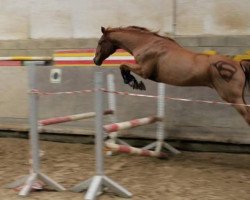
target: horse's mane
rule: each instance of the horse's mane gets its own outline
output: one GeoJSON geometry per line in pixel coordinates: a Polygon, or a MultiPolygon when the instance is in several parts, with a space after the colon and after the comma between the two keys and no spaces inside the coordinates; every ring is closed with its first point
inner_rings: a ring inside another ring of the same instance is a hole
{"type": "Polygon", "coordinates": [[[143,27],[135,26],[129,26],[125,28],[130,29],[134,29],[142,31],[151,32],[153,32],[148,29],[143,27]]]}
{"type": "Polygon", "coordinates": [[[158,37],[172,41],[176,43],[178,43],[173,39],[165,36],[159,35],[159,31],[152,31],[146,28],[138,26],[128,26],[126,27],[111,28],[107,28],[107,31],[111,32],[114,31],[135,31],[139,32],[137,31],[144,33],[148,33],[158,37]]]}

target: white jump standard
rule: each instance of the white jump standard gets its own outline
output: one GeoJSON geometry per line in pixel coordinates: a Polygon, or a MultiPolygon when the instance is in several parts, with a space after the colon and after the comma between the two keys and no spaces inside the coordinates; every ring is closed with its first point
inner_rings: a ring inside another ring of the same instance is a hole
{"type": "MultiPolygon", "coordinates": [[[[143,149],[155,149],[156,152],[161,152],[163,148],[167,149],[168,150],[174,154],[178,154],[181,152],[166,142],[164,140],[167,135],[165,135],[165,125],[163,120],[157,122],[157,128],[156,137],[156,141],[144,147],[143,149]]],[[[161,83],[158,83],[158,90],[157,109],[157,117],[164,119],[165,115],[165,84],[161,83]]]]}
{"type": "Polygon", "coordinates": [[[106,187],[110,189],[117,194],[122,197],[128,198],[132,196],[132,194],[124,188],[106,176],[104,170],[104,160],[103,151],[104,143],[103,139],[104,135],[103,130],[103,92],[101,89],[103,86],[103,73],[101,72],[96,72],[95,75],[95,90],[96,88],[95,99],[96,112],[95,129],[96,133],[95,138],[95,145],[96,167],[96,175],[93,177],[81,183],[80,183],[71,189],[73,191],[78,192],[82,191],[87,190],[86,197],[85,195],[85,200],[95,200],[97,195],[101,192],[102,192],[104,187],[106,187]]]}
{"type": "MultiPolygon", "coordinates": [[[[30,132],[29,132],[31,151],[31,166],[30,175],[24,177],[8,185],[7,184],[7,188],[15,188],[23,186],[20,192],[19,193],[20,196],[27,196],[32,189],[33,186],[39,179],[54,189],[58,191],[62,191],[66,189],[65,188],[44,174],[40,171],[40,164],[39,145],[38,120],[38,107],[39,95],[35,93],[30,93],[29,95],[30,111],[30,115],[29,119],[30,125],[30,132]]],[[[29,86],[31,90],[36,89],[35,67],[33,66],[29,66],[28,68],[29,82],[29,86]]]]}

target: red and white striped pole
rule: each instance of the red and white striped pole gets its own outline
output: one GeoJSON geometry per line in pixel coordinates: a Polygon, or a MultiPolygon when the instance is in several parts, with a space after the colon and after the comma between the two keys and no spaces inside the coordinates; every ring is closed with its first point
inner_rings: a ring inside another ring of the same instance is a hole
{"type": "MultiPolygon", "coordinates": [[[[83,119],[92,118],[96,116],[96,113],[94,112],[88,112],[90,113],[85,113],[73,115],[66,116],[60,117],[51,118],[42,120],[41,120],[37,123],[41,126],[45,126],[55,124],[67,122],[80,120],[83,119]]],[[[102,113],[105,115],[107,115],[115,113],[111,110],[107,110],[102,113]]]]}
{"type": "Polygon", "coordinates": [[[123,122],[110,124],[106,125],[103,126],[105,132],[108,133],[116,132],[121,130],[128,129],[136,127],[154,123],[158,121],[161,121],[162,119],[158,117],[153,116],[149,116],[151,117],[148,117],[137,119],[132,120],[123,122]]]}
{"type": "Polygon", "coordinates": [[[125,145],[121,145],[109,142],[106,142],[105,145],[107,148],[107,149],[112,151],[113,152],[125,153],[130,154],[142,156],[156,157],[161,158],[166,158],[167,156],[167,154],[162,152],[158,152],[149,150],[143,149],[138,148],[125,145]]]}

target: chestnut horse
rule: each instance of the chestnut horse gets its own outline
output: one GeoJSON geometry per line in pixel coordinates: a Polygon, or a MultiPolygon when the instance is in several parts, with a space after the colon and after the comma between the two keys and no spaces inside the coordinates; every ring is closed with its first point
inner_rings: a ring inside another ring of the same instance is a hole
{"type": "Polygon", "coordinates": [[[195,53],[182,47],[172,39],[161,36],[155,32],[152,32],[145,28],[133,26],[122,28],[100,28],[103,34],[99,40],[95,55],[94,62],[97,65],[101,65],[103,61],[118,49],[123,49],[133,55],[136,62],[136,64],[125,63],[120,66],[121,73],[125,83],[136,89],[146,90],[145,86],[142,82],[138,82],[134,76],[129,72],[132,72],[142,77],[142,78],[177,86],[206,86],[215,89],[221,98],[227,102],[231,103],[244,118],[250,126],[250,108],[246,106],[246,103],[244,99],[244,89],[246,85],[250,86],[250,61],[245,61],[237,62],[228,57],[220,55],[208,55],[195,53]]]}

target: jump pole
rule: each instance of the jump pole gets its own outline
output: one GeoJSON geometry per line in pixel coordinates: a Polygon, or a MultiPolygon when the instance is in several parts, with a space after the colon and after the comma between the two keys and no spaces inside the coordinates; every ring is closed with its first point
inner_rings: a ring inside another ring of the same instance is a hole
{"type": "MultiPolygon", "coordinates": [[[[19,193],[20,196],[27,196],[32,189],[34,183],[39,182],[39,179],[54,189],[58,191],[62,191],[66,189],[65,188],[44,174],[40,171],[40,163],[39,146],[38,121],[38,111],[39,95],[34,93],[30,93],[29,96],[29,102],[30,114],[29,118],[30,128],[29,135],[31,159],[31,167],[30,174],[6,186],[8,188],[16,188],[22,186],[23,186],[20,192],[19,193]]],[[[28,66],[28,71],[29,85],[30,91],[37,88],[36,87],[36,71],[35,66],[28,66]]]]}
{"type": "MultiPolygon", "coordinates": [[[[96,114],[95,112],[87,112],[89,113],[85,113],[72,115],[51,118],[40,120],[38,123],[39,126],[46,126],[54,124],[64,123],[67,122],[80,120],[85,119],[93,118],[97,115],[96,114]]],[[[107,110],[103,112],[103,115],[110,115],[114,113],[114,111],[112,110],[107,110]]]]}
{"type": "Polygon", "coordinates": [[[130,129],[136,127],[145,125],[154,123],[158,121],[161,121],[162,119],[155,116],[149,116],[151,117],[146,117],[138,119],[135,119],[128,121],[116,123],[105,125],[103,127],[105,132],[107,133],[111,133],[116,132],[121,130],[130,129]]]}
{"type": "Polygon", "coordinates": [[[132,194],[124,188],[106,176],[104,170],[104,162],[103,149],[104,145],[103,138],[104,134],[103,133],[103,92],[101,89],[103,86],[103,74],[100,70],[95,73],[95,110],[96,114],[95,123],[95,129],[96,133],[95,138],[95,150],[96,168],[95,166],[96,171],[96,175],[93,177],[81,183],[80,183],[71,189],[72,191],[79,192],[84,190],[88,190],[85,196],[85,200],[95,200],[97,195],[102,191],[104,187],[107,187],[120,196],[123,197],[127,198],[132,197],[132,194]]]}
{"type": "Polygon", "coordinates": [[[155,157],[162,158],[166,158],[168,155],[166,153],[153,151],[145,149],[138,148],[130,146],[125,145],[121,145],[106,141],[105,144],[107,149],[112,151],[113,152],[123,153],[135,155],[142,156],[155,157]]]}
{"type": "MultiPolygon", "coordinates": [[[[147,149],[143,149],[130,146],[126,145],[121,145],[114,143],[111,138],[110,140],[109,140],[105,142],[106,148],[112,152],[124,153],[142,156],[156,157],[161,158],[166,158],[167,154],[160,151],[151,151],[147,149]]],[[[103,128],[106,133],[111,134],[118,131],[122,130],[129,129],[136,127],[154,123],[157,122],[161,122],[162,120],[163,119],[155,116],[149,116],[151,117],[146,117],[123,122],[115,123],[106,125],[105,124],[103,128]]]]}
{"type": "MultiPolygon", "coordinates": [[[[163,120],[159,121],[157,121],[157,123],[156,142],[154,142],[142,148],[145,149],[155,149],[156,152],[161,152],[163,148],[165,148],[174,154],[178,154],[181,152],[163,140],[168,136],[166,135],[165,134],[165,125],[163,120]]],[[[164,119],[165,117],[165,84],[161,83],[158,83],[158,90],[157,109],[157,117],[160,118],[164,119]]]]}

